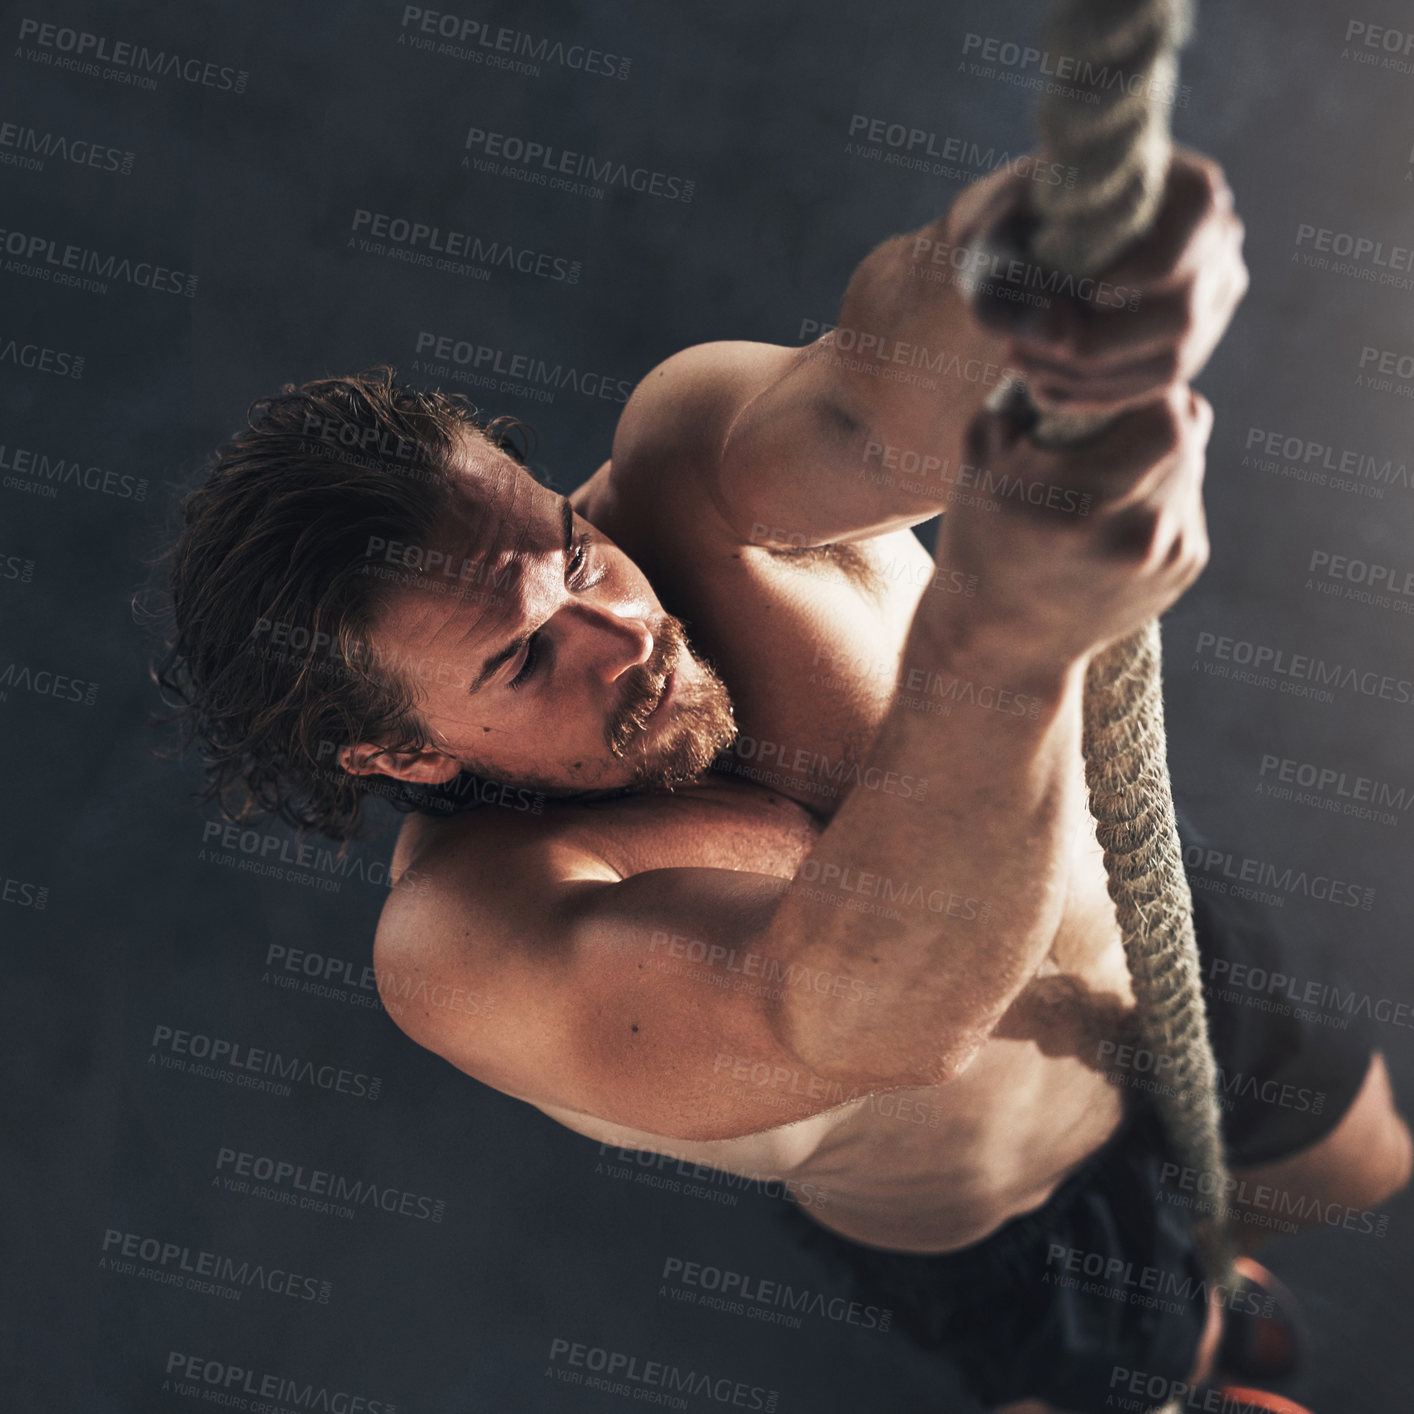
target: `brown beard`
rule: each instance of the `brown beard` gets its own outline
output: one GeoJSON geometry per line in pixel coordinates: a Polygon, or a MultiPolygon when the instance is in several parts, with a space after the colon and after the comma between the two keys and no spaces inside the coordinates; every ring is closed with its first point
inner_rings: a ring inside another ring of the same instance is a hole
{"type": "Polygon", "coordinates": [[[655,641],[649,660],[623,674],[623,698],[606,730],[606,741],[612,753],[621,758],[628,754],[662,697],[666,684],[685,646],[685,636],[679,622],[669,615],[655,626],[655,641]]]}
{"type": "MultiPolygon", "coordinates": [[[[725,686],[706,664],[697,663],[704,680],[694,688],[691,697],[680,697],[669,710],[673,713],[672,726],[662,733],[666,740],[650,749],[643,747],[644,759],[636,766],[634,788],[671,788],[702,776],[716,756],[737,734],[732,708],[725,686]]],[[[667,680],[688,648],[682,622],[667,614],[655,626],[655,646],[648,660],[625,674],[624,698],[607,729],[606,738],[611,752],[621,758],[628,756],[640,740],[646,724],[663,696],[667,680]]]]}

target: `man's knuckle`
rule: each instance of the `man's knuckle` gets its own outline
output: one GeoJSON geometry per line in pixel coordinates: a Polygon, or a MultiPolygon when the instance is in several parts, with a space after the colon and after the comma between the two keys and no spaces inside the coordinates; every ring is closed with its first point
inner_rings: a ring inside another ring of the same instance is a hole
{"type": "Polygon", "coordinates": [[[1180,407],[1178,397],[1182,389],[1171,387],[1164,390],[1164,395],[1148,405],[1144,410],[1145,424],[1143,429],[1152,447],[1150,461],[1157,462],[1171,455],[1182,444],[1186,421],[1186,407],[1180,407]]]}
{"type": "Polygon", "coordinates": [[[1178,569],[1185,581],[1189,582],[1197,576],[1207,564],[1210,546],[1205,528],[1200,518],[1181,525],[1172,535],[1167,549],[1166,563],[1178,569]]]}
{"type": "Polygon", "coordinates": [[[1194,176],[1197,189],[1207,207],[1217,207],[1232,195],[1223,169],[1219,163],[1206,155],[1194,153],[1192,159],[1190,169],[1194,176]]]}
{"type": "Polygon", "coordinates": [[[1151,507],[1141,507],[1119,512],[1112,516],[1104,540],[1104,552],[1111,561],[1130,570],[1135,570],[1153,560],[1163,518],[1151,507]]]}
{"type": "Polygon", "coordinates": [[[1063,348],[1069,361],[1083,368],[1093,363],[1098,355],[1102,354],[1105,349],[1107,331],[1092,325],[1075,329],[1068,333],[1063,348]]]}
{"type": "Polygon", "coordinates": [[[1182,339],[1161,350],[1155,359],[1155,370],[1162,383],[1167,384],[1174,382],[1178,379],[1184,363],[1183,346],[1192,336],[1195,331],[1194,321],[1188,320],[1182,339]]]}

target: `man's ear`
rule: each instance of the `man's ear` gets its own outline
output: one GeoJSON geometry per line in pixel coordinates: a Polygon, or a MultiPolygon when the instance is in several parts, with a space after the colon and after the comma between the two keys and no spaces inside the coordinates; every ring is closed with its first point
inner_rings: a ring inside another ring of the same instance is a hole
{"type": "Polygon", "coordinates": [[[360,743],[355,745],[340,747],[337,760],[343,769],[352,775],[381,774],[408,782],[428,784],[441,784],[451,780],[461,772],[462,766],[455,758],[430,748],[412,752],[390,752],[370,743],[360,743]]]}

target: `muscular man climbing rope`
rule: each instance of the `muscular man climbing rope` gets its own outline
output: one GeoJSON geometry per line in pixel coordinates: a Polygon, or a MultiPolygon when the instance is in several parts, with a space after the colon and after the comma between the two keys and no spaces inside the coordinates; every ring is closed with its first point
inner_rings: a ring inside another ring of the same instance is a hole
{"type": "MultiPolygon", "coordinates": [[[[374,948],[379,977],[420,979],[413,1002],[386,988],[388,1008],[412,1040],[581,1134],[829,1193],[790,1219],[994,1409],[1087,1411],[1191,1383],[1215,1369],[1253,1373],[1236,1333],[1254,1301],[1204,1282],[1191,1234],[1202,1178],[1174,1164],[1140,1087],[1113,1066],[1134,1003],[1086,798],[1080,746],[1082,678],[1096,651],[1170,607],[1202,570],[1207,551],[1200,490],[1211,410],[1190,388],[1245,290],[1240,225],[1218,168],[1181,154],[1152,234],[1096,279],[1061,290],[1026,266],[976,257],[984,234],[1025,213],[1038,164],[1020,164],[963,193],[944,217],[875,248],[849,281],[835,328],[804,349],[724,342],[688,348],[648,373],[623,411],[608,460],[566,499],[533,480],[500,430],[381,374],[311,383],[260,403],[188,499],[172,568],[174,635],[162,673],[206,747],[214,791],[343,838],[370,791],[410,806],[374,948]],[[984,404],[1007,367],[1050,402],[1119,416],[1084,447],[1043,449],[984,404]],[[1160,1273],[1170,1299],[1138,1304],[1073,1277],[1097,1259],[1160,1273]],[[932,559],[909,528],[942,516],[932,559]]],[[[1224,1115],[1233,1169],[1270,1191],[1365,1211],[1407,1181],[1410,1144],[1379,1057],[1350,1033],[1218,1009],[1214,1037],[1222,1070],[1323,1091],[1320,1114],[1245,1099],[1224,1115]]],[[[1205,957],[1253,964],[1274,946],[1262,928],[1205,904],[1197,922],[1205,957]]]]}

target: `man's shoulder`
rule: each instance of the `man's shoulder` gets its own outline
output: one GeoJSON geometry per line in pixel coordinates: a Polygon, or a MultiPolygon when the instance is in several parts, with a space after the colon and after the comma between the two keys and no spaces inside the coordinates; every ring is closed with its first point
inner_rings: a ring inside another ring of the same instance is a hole
{"type": "Polygon", "coordinates": [[[744,404],[792,368],[802,355],[803,349],[752,341],[728,340],[707,342],[687,347],[653,367],[635,387],[616,430],[614,458],[616,462],[636,450],[645,438],[666,429],[719,430],[723,435],[744,404]]]}
{"type": "Polygon", "coordinates": [[[711,477],[732,424],[749,402],[793,367],[801,350],[783,346],[745,341],[716,341],[690,346],[658,364],[639,382],[618,421],[612,451],[613,481],[618,488],[637,492],[649,485],[661,490],[667,480],[677,487],[710,489],[711,477]]]}
{"type": "Polygon", "coordinates": [[[402,824],[390,871],[393,887],[384,904],[375,937],[375,957],[432,965],[460,946],[466,932],[474,929],[485,942],[519,932],[529,901],[545,899],[552,885],[577,878],[615,877],[577,833],[558,827],[554,816],[490,803],[448,818],[409,814],[402,824]]]}
{"type": "Polygon", "coordinates": [[[578,820],[569,812],[559,810],[538,791],[507,788],[478,806],[449,815],[409,814],[402,823],[389,874],[395,886],[392,897],[401,893],[411,900],[436,898],[458,882],[470,879],[481,892],[517,889],[521,882],[573,876],[599,868],[597,853],[578,820]]]}

